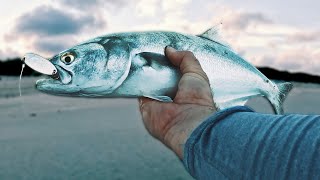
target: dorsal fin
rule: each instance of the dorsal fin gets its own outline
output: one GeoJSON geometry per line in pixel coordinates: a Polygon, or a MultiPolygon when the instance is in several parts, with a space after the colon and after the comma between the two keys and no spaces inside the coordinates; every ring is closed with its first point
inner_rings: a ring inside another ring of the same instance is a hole
{"type": "Polygon", "coordinates": [[[220,24],[213,27],[209,29],[203,33],[199,35],[196,36],[207,39],[213,41],[222,45],[226,47],[231,49],[230,45],[222,40],[221,36],[219,34],[219,30],[221,27],[222,23],[220,23],[220,24]]]}

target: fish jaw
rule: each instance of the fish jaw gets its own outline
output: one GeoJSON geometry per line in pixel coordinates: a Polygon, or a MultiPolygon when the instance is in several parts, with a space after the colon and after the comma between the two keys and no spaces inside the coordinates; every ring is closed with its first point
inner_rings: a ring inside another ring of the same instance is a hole
{"type": "Polygon", "coordinates": [[[60,93],[67,94],[72,93],[77,91],[76,89],[72,88],[70,88],[72,80],[72,76],[71,73],[66,70],[58,65],[56,65],[57,73],[58,75],[59,73],[59,77],[57,78],[51,79],[53,78],[45,79],[41,79],[36,82],[36,89],[37,89],[43,92],[51,94],[62,94],[60,93]]]}
{"type": "Polygon", "coordinates": [[[71,88],[72,85],[68,84],[63,84],[60,80],[50,79],[41,79],[36,82],[36,89],[37,89],[45,93],[57,95],[62,95],[71,94],[79,91],[79,90],[75,88],[71,88]]]}

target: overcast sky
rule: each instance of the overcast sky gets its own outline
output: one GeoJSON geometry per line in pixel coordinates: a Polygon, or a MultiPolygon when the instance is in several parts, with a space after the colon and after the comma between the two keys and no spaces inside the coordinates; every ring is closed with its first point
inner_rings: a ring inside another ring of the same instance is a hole
{"type": "Polygon", "coordinates": [[[155,30],[166,30],[192,34],[199,34],[209,28],[222,22],[221,34],[234,50],[256,66],[267,66],[292,71],[302,71],[320,75],[320,15],[319,10],[320,0],[269,0],[264,2],[253,0],[221,0],[217,1],[209,0],[131,0],[49,0],[15,0],[5,1],[1,0],[0,9],[0,59],[21,56],[27,52],[34,52],[44,56],[50,57],[61,51],[85,40],[101,35],[116,32],[155,30]]]}

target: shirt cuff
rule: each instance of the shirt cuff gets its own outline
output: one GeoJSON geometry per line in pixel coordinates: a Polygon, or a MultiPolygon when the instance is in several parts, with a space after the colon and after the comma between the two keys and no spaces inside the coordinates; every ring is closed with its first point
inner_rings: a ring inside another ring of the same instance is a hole
{"type": "Polygon", "coordinates": [[[201,137],[202,134],[206,128],[213,126],[217,123],[225,118],[230,115],[237,112],[252,112],[254,111],[250,108],[245,106],[238,106],[230,108],[214,113],[210,116],[195,129],[191,134],[189,138],[188,138],[184,147],[184,150],[183,163],[187,171],[193,176],[194,174],[194,169],[193,165],[194,159],[194,147],[201,137]]]}

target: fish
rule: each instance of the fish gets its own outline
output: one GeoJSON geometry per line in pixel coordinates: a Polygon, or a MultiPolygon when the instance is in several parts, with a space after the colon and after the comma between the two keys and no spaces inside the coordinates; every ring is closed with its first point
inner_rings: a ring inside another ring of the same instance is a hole
{"type": "Polygon", "coordinates": [[[264,75],[254,66],[239,55],[226,43],[221,39],[217,28],[213,27],[199,35],[190,35],[176,32],[162,31],[151,31],[133,32],[113,33],[93,38],[61,52],[49,59],[44,58],[38,55],[30,53],[24,58],[24,62],[31,68],[37,71],[43,71],[44,74],[49,74],[52,78],[41,79],[36,82],[36,88],[41,91],[49,94],[67,96],[94,97],[145,97],[164,102],[173,102],[174,97],[177,90],[177,86],[181,76],[179,69],[170,63],[164,53],[164,48],[169,46],[181,51],[191,51],[199,61],[202,68],[208,77],[210,86],[213,96],[214,104],[218,110],[221,110],[235,106],[243,106],[251,98],[259,96],[265,97],[271,104],[276,114],[283,114],[283,103],[287,95],[293,87],[292,83],[288,82],[277,83],[269,79],[264,75]],[[47,70],[42,70],[43,67],[48,67],[47,70]]]}

